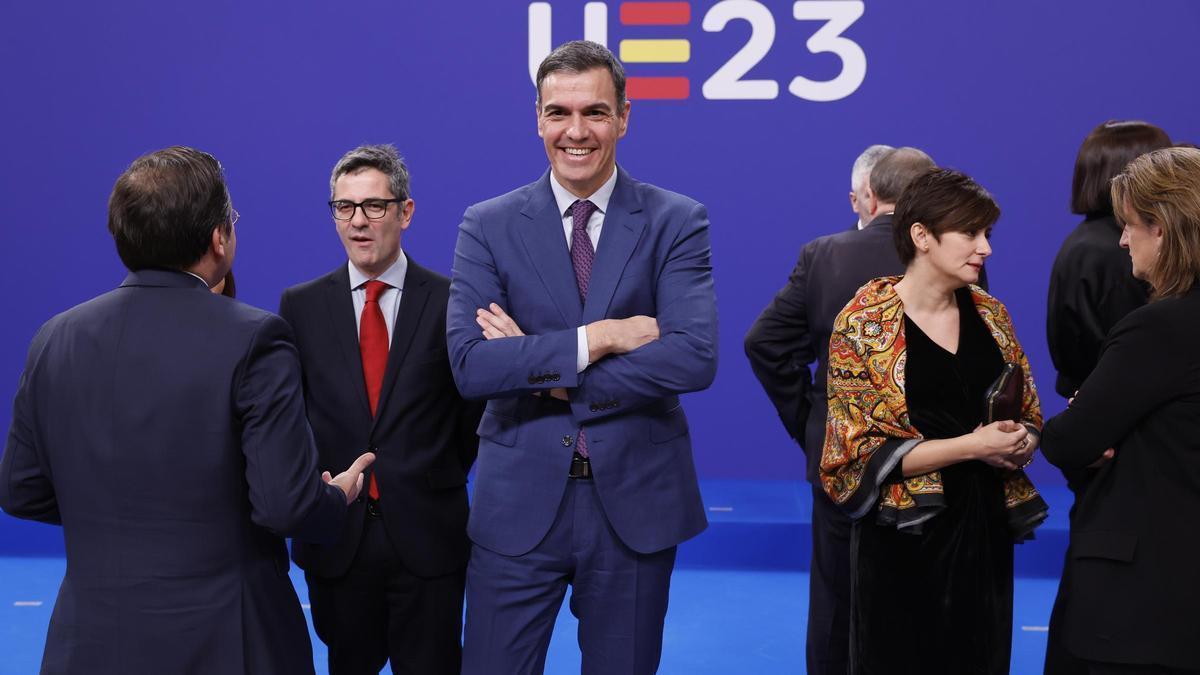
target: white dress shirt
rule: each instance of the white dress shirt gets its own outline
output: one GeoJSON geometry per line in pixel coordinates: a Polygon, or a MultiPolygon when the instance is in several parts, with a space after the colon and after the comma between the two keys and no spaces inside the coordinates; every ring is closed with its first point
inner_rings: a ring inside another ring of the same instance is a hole
{"type": "MultiPolygon", "coordinates": [[[[583,199],[590,201],[597,207],[588,220],[586,228],[594,250],[597,248],[609,202],[615,187],[617,173],[614,167],[613,175],[591,195],[583,198],[575,196],[558,182],[552,171],[550,175],[550,185],[562,218],[565,238],[569,250],[572,243],[573,219],[571,208],[576,201],[583,199]]],[[[589,364],[589,350],[585,325],[577,328],[577,372],[583,372],[589,364]]]]}
{"type": "MultiPolygon", "coordinates": [[[[376,279],[389,285],[379,297],[379,303],[385,322],[390,346],[401,298],[408,265],[406,256],[401,249],[395,262],[376,279]]],[[[356,328],[361,326],[361,316],[366,300],[365,283],[373,279],[359,270],[353,263],[348,261],[349,281],[355,312],[356,328]]]]}

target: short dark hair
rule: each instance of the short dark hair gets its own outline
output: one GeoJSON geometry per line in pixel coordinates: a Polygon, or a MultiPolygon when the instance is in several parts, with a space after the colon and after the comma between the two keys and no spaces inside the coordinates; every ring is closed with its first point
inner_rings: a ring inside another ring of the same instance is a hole
{"type": "Polygon", "coordinates": [[[343,175],[356,173],[365,169],[376,169],[388,177],[390,189],[395,199],[406,200],[410,197],[410,175],[407,167],[394,144],[366,144],[357,147],[344,154],[335,165],[330,178],[330,199],[334,198],[336,181],[343,175]]]}
{"type": "Polygon", "coordinates": [[[1132,120],[1109,120],[1094,128],[1084,140],[1077,154],[1072,183],[1071,208],[1073,213],[1094,217],[1113,215],[1110,185],[1112,179],[1124,170],[1133,159],[1148,152],[1171,146],[1171,140],[1163,129],[1147,122],[1132,120]]]}
{"type": "Polygon", "coordinates": [[[578,40],[562,44],[548,55],[540,64],[536,74],[537,102],[539,110],[541,106],[541,87],[544,80],[551,73],[560,72],[581,73],[597,68],[604,68],[609,71],[614,85],[618,110],[613,112],[618,114],[624,109],[626,101],[626,80],[623,66],[608,48],[595,42],[584,40],[578,40]]]}
{"type": "Polygon", "coordinates": [[[964,173],[949,169],[930,169],[911,182],[900,197],[893,219],[893,239],[901,263],[908,266],[917,252],[910,231],[913,224],[920,223],[938,240],[946,232],[972,232],[992,226],[1000,216],[999,206],[987,191],[964,173]]]}
{"type": "Polygon", "coordinates": [[[231,203],[220,164],[212,155],[190,147],[174,146],[144,155],[135,160],[116,181],[109,200],[108,227],[122,262],[132,271],[149,268],[186,269],[201,259],[210,245],[214,228],[221,227],[224,233],[231,229],[231,203]]]}
{"type": "Polygon", "coordinates": [[[892,150],[882,156],[871,170],[870,179],[870,187],[877,201],[887,204],[896,204],[906,187],[919,176],[936,166],[931,157],[924,152],[916,148],[906,146],[892,150]]]}

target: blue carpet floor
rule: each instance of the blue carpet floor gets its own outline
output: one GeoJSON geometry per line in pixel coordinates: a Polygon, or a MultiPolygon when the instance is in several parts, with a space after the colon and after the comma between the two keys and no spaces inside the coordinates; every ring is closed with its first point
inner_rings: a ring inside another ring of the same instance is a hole
{"type": "MultiPolygon", "coordinates": [[[[807,607],[811,509],[810,487],[800,481],[708,481],[701,482],[711,524],[706,532],[681,546],[673,579],[660,672],[666,675],[775,675],[803,673],[807,607]]],[[[50,613],[65,567],[60,529],[0,516],[0,675],[29,675],[37,672],[50,613]]],[[[1065,488],[1043,489],[1052,513],[1033,541],[1016,548],[1012,674],[1037,675],[1046,649],[1046,628],[1067,541],[1066,515],[1070,498],[1065,488]]],[[[554,675],[580,672],[575,623],[564,602],[551,643],[546,672],[554,675]]],[[[324,646],[313,636],[317,673],[326,675],[324,646]]],[[[307,604],[307,590],[298,570],[291,573],[302,603],[307,604]]]]}
{"type": "MultiPolygon", "coordinates": [[[[675,572],[660,672],[665,675],[794,675],[804,672],[803,661],[808,575],[803,572],[681,569],[675,572]]],[[[37,672],[54,597],[66,566],[62,558],[0,558],[0,675],[30,675],[37,672]]],[[[1056,586],[1054,579],[1020,578],[1016,581],[1012,674],[1040,674],[1046,639],[1045,629],[1056,586]]],[[[576,622],[564,605],[552,639],[546,672],[553,675],[579,673],[579,658],[575,640],[576,622]]],[[[324,646],[313,636],[318,675],[326,675],[324,646]]],[[[293,571],[293,578],[303,603],[307,601],[303,578],[293,571]]]]}

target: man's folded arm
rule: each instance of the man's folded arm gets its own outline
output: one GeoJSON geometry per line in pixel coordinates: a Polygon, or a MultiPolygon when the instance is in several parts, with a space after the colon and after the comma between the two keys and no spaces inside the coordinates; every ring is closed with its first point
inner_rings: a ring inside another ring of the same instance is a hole
{"type": "Polygon", "coordinates": [[[467,210],[460,228],[455,254],[447,315],[447,340],[454,379],[463,397],[471,400],[498,398],[536,391],[576,385],[577,328],[571,328],[538,335],[526,335],[486,340],[476,320],[476,312],[494,302],[507,309],[508,301],[473,207],[467,210]]]}
{"type": "Polygon", "coordinates": [[[712,275],[707,213],[702,205],[696,205],[672,246],[656,285],[656,303],[659,338],[627,353],[609,355],[590,365],[579,377],[579,384],[570,394],[574,417],[580,422],[621,414],[670,396],[707,388],[715,377],[717,365],[717,314],[712,275]]]}

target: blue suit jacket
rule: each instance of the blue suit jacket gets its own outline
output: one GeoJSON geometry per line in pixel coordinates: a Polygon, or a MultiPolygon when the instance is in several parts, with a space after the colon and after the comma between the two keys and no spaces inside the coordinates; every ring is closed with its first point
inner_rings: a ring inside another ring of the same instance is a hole
{"type": "Polygon", "coordinates": [[[451,364],[458,387],[466,398],[490,399],[478,429],[481,442],[468,532],[474,543],[509,556],[530,551],[551,527],[566,484],[575,436],[585,427],[595,483],[610,524],[626,545],[643,554],[668,548],[699,533],[707,525],[692,458],[690,434],[678,395],[710,386],[716,371],[717,325],[706,208],[690,199],[634,180],[620,169],[597,248],[586,304],[581,303],[562,223],[546,172],[537,182],[467,209],[457,241],[447,320],[451,364]],[[577,327],[606,318],[619,319],[641,314],[657,317],[661,338],[632,352],[608,356],[576,374],[577,327]],[[485,341],[475,320],[475,311],[496,301],[519,323],[526,336],[485,341]],[[568,388],[571,404],[531,394],[556,387],[568,388]]]}
{"type": "Polygon", "coordinates": [[[338,535],[346,509],[343,493],[319,480],[314,443],[304,416],[299,363],[288,326],[280,317],[213,294],[195,277],[174,271],[144,270],[130,274],[121,287],[53,318],[35,336],[15,400],[12,424],[0,464],[0,506],[14,516],[63,525],[68,564],[49,627],[42,673],[161,673],[313,673],[313,663],[307,627],[289,577],[285,536],[327,540],[338,535]]]}

